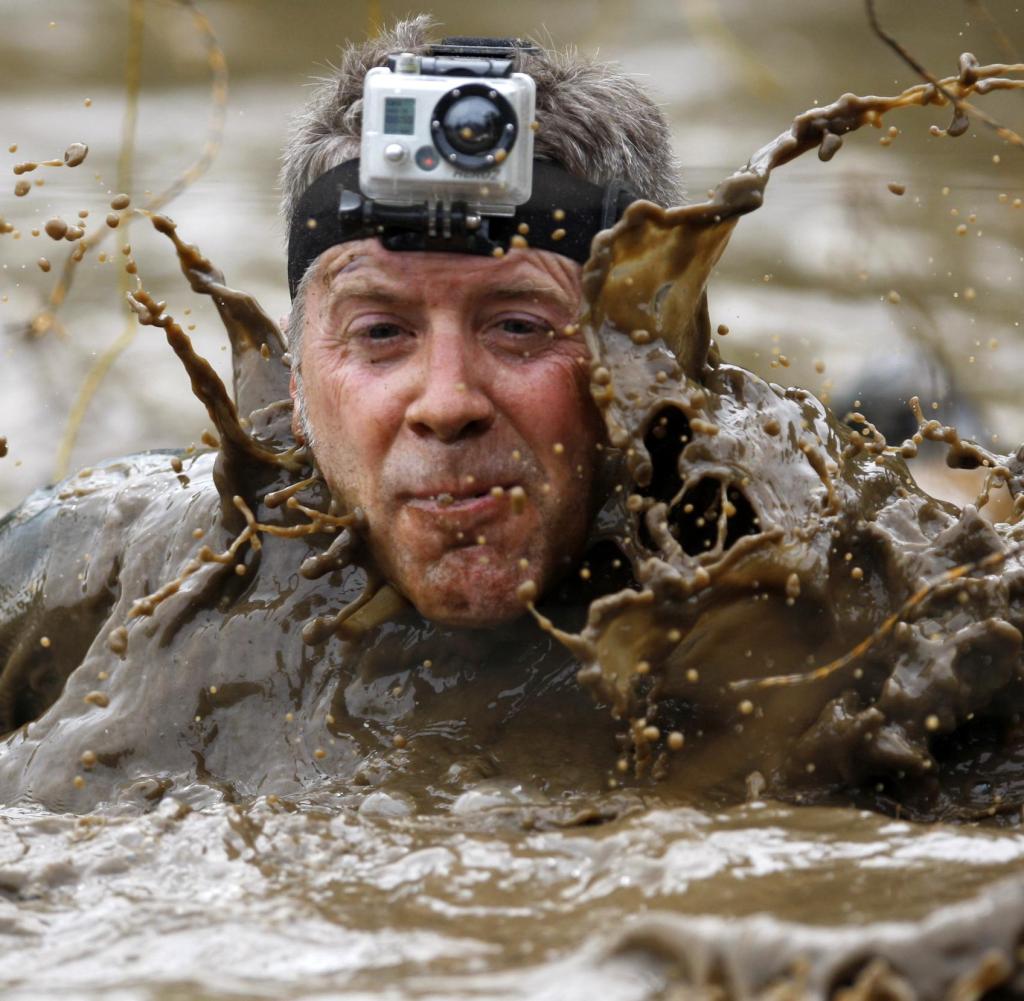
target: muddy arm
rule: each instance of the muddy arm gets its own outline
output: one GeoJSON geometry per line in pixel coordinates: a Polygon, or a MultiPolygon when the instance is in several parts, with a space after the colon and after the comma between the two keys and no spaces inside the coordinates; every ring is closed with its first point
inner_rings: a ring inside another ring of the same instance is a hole
{"type": "Polygon", "coordinates": [[[126,530],[161,491],[144,492],[137,485],[156,479],[145,474],[169,467],[166,455],[154,454],[114,462],[79,475],[51,489],[38,492],[0,522],[0,734],[6,733],[38,717],[55,701],[106,622],[120,592],[121,550],[126,530]]]}
{"type": "Polygon", "coordinates": [[[54,519],[52,495],[45,500],[38,495],[0,522],[0,674],[0,732],[6,733],[37,714],[36,706],[52,691],[51,702],[64,683],[59,671],[48,669],[47,662],[55,659],[50,654],[53,637],[48,636],[46,628],[47,618],[44,590],[49,554],[47,535],[54,519]]]}

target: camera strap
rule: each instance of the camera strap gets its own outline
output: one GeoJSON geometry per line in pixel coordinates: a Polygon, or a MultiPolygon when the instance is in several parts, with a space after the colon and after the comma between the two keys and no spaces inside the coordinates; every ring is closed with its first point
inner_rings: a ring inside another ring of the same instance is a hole
{"type": "Polygon", "coordinates": [[[500,256],[517,246],[548,250],[584,264],[588,258],[593,237],[599,232],[612,226],[638,196],[622,181],[613,181],[603,187],[573,176],[552,161],[534,159],[532,197],[511,216],[490,216],[473,212],[464,201],[447,205],[390,205],[365,199],[358,188],[359,158],[342,163],[321,175],[303,194],[294,213],[288,242],[288,280],[292,298],[308,266],[327,249],[348,241],[377,237],[385,248],[394,251],[428,251],[500,256]]]}

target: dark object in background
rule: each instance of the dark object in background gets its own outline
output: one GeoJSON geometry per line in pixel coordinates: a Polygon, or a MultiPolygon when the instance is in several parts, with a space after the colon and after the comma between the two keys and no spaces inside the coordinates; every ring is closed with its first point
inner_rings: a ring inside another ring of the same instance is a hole
{"type": "MultiPolygon", "coordinates": [[[[962,391],[949,369],[937,358],[919,355],[897,354],[888,357],[884,368],[876,364],[864,368],[832,395],[831,409],[841,419],[851,412],[863,414],[893,446],[915,434],[917,422],[910,407],[910,398],[918,396],[925,414],[957,428],[961,437],[979,440],[987,435],[983,415],[975,402],[962,391]],[[933,402],[938,404],[937,410],[932,408],[933,402]]],[[[940,446],[925,442],[922,447],[923,454],[935,450],[945,453],[940,446]]]]}

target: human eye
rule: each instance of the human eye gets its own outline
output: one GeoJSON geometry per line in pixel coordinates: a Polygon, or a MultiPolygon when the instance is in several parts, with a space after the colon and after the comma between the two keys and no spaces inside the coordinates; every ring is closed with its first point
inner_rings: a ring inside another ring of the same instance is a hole
{"type": "Polygon", "coordinates": [[[347,337],[365,345],[380,345],[398,341],[412,334],[408,324],[403,322],[400,318],[378,314],[370,314],[357,317],[347,324],[347,337]]]}
{"type": "Polygon", "coordinates": [[[507,317],[499,320],[497,325],[502,332],[513,335],[526,336],[546,335],[551,326],[534,318],[522,317],[507,317]]]}
{"type": "Polygon", "coordinates": [[[520,358],[540,357],[556,345],[553,318],[543,313],[524,311],[508,311],[494,314],[485,325],[485,338],[493,350],[520,358]]]}
{"type": "Polygon", "coordinates": [[[370,315],[358,318],[346,327],[344,338],[358,354],[372,361],[388,360],[403,353],[415,339],[414,334],[406,324],[395,318],[370,315]]]}
{"type": "Polygon", "coordinates": [[[379,322],[368,325],[361,333],[361,336],[372,342],[385,342],[399,338],[404,332],[402,328],[396,323],[384,322],[379,322]]]}

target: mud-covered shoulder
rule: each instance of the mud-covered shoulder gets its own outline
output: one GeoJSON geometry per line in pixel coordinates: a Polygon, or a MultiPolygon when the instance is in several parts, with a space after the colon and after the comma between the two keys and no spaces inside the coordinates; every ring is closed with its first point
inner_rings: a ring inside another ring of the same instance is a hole
{"type": "MultiPolygon", "coordinates": [[[[213,493],[210,455],[186,457],[174,452],[152,452],[118,459],[82,471],[55,486],[35,492],[0,521],[0,733],[6,733],[36,717],[57,698],[69,674],[78,666],[118,599],[121,588],[121,560],[126,537],[135,533],[141,514],[185,491],[197,496],[213,493]]],[[[163,541],[153,533],[152,544],[158,548],[163,541]]]]}

